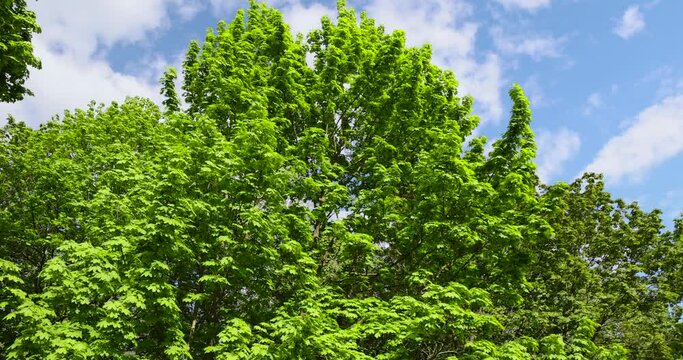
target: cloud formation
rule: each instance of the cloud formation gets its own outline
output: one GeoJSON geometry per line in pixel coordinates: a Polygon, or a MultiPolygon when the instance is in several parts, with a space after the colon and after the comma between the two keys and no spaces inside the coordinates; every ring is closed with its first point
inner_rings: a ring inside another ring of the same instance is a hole
{"type": "Polygon", "coordinates": [[[594,160],[583,170],[604,173],[607,181],[612,183],[617,182],[625,178],[636,180],[643,178],[648,170],[683,152],[683,93],[675,96],[670,96],[640,112],[633,123],[620,134],[609,140],[598,153],[594,160]]]}
{"type": "Polygon", "coordinates": [[[171,0],[173,5],[175,6],[175,10],[180,16],[182,21],[186,21],[190,20],[196,16],[200,11],[204,9],[205,5],[203,2],[198,2],[191,0],[171,0]]]}
{"type": "Polygon", "coordinates": [[[638,5],[630,5],[625,11],[617,25],[613,28],[613,32],[617,35],[624,39],[628,39],[637,33],[644,29],[645,25],[644,17],[638,5]]]}
{"type": "MultiPolygon", "coordinates": [[[[36,126],[67,109],[86,106],[92,99],[99,102],[122,101],[127,96],[142,96],[159,100],[157,81],[150,82],[149,77],[141,74],[128,74],[114,70],[104,57],[115,44],[130,44],[144,40],[150,32],[161,29],[168,24],[171,5],[175,5],[179,15],[188,18],[194,10],[186,8],[188,0],[149,0],[145,1],[127,0],[112,1],[98,0],[82,1],[68,0],[59,2],[49,1],[31,2],[43,31],[34,38],[35,51],[44,66],[41,70],[33,70],[26,84],[36,95],[17,103],[0,105],[0,121],[4,122],[6,115],[10,114],[32,126],[36,126]],[[87,14],[87,16],[75,16],[75,14],[87,14]]],[[[152,78],[160,78],[162,66],[152,78]]]]}
{"type": "Polygon", "coordinates": [[[546,58],[556,58],[561,56],[561,48],[566,39],[545,35],[536,35],[532,34],[516,35],[512,35],[505,31],[499,27],[495,27],[491,29],[490,33],[496,47],[501,53],[513,55],[526,55],[537,61],[546,58]]]}
{"type": "Polygon", "coordinates": [[[66,109],[72,109],[76,107],[84,107],[92,100],[105,103],[124,100],[126,96],[141,96],[154,99],[158,98],[156,85],[148,83],[141,78],[117,72],[111,68],[106,61],[87,58],[83,59],[67,53],[61,54],[47,50],[45,45],[41,42],[36,45],[37,53],[43,63],[43,69],[32,74],[28,84],[36,96],[25,98],[23,101],[11,104],[0,104],[0,116],[4,117],[8,113],[32,126],[36,126],[50,119],[54,114],[60,114],[66,109]]]}
{"type": "Polygon", "coordinates": [[[537,173],[542,182],[549,183],[554,177],[562,172],[564,164],[578,153],[581,145],[581,141],[578,133],[566,128],[562,128],[556,131],[538,131],[536,138],[537,146],[538,162],[537,173]]]}
{"type": "Polygon", "coordinates": [[[584,107],[583,111],[584,115],[588,116],[592,114],[593,111],[603,106],[603,100],[602,95],[598,92],[594,92],[590,94],[586,100],[586,104],[584,107]]]}
{"type": "Polygon", "coordinates": [[[540,83],[537,75],[532,75],[521,85],[524,90],[526,95],[530,102],[532,109],[537,109],[548,105],[553,101],[549,101],[540,83]]]}
{"type": "Polygon", "coordinates": [[[290,27],[291,33],[296,34],[301,33],[305,35],[313,29],[320,27],[321,18],[326,15],[332,18],[336,15],[336,10],[332,8],[319,3],[304,4],[302,1],[289,1],[277,1],[273,3],[276,4],[283,3],[279,7],[283,14],[284,20],[290,27]]]}
{"type": "Polygon", "coordinates": [[[235,10],[240,7],[244,7],[248,6],[247,1],[223,0],[208,0],[209,5],[214,15],[222,19],[230,20],[235,10]]]}
{"type": "Polygon", "coordinates": [[[537,9],[549,6],[551,4],[551,0],[495,0],[499,3],[508,9],[513,8],[517,8],[526,10],[531,11],[537,10],[537,9]]]}

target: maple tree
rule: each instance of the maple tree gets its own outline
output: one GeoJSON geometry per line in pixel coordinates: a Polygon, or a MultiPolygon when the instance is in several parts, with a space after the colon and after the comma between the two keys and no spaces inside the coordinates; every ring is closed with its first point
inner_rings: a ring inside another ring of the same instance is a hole
{"type": "Polygon", "coordinates": [[[11,119],[3,128],[0,149],[0,356],[12,359],[681,359],[682,275],[681,221],[673,231],[665,232],[658,211],[648,213],[610,197],[598,176],[589,174],[571,184],[541,185],[535,170],[536,149],[528,100],[517,84],[509,91],[513,104],[507,130],[486,154],[484,136],[472,137],[479,120],[472,112],[473,99],[458,93],[455,75],[432,64],[430,47],[406,48],[403,32],[386,33],[376,22],[339,2],[337,20],[323,17],[320,29],[293,38],[279,11],[254,1],[249,8],[208,32],[203,43],[191,42],[184,61],[181,97],[175,88],[176,70],[170,68],[162,79],[163,108],[141,98],[69,111],[35,130],[11,119]]]}

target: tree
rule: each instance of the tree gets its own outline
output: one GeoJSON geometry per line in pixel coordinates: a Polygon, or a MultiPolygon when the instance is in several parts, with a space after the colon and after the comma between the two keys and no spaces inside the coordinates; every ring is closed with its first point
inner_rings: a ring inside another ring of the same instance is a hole
{"type": "Polygon", "coordinates": [[[637,203],[628,204],[614,199],[605,191],[601,176],[594,174],[586,174],[569,185],[563,184],[545,187],[542,201],[559,204],[560,211],[545,216],[555,231],[553,238],[533,244],[537,260],[526,275],[533,285],[522,307],[514,308],[509,321],[511,333],[539,336],[551,334],[563,334],[567,336],[586,318],[592,319],[599,327],[593,336],[597,344],[621,343],[627,348],[634,359],[676,359],[680,357],[680,350],[675,350],[676,337],[675,331],[680,315],[670,311],[683,300],[681,292],[671,293],[672,288],[680,289],[679,285],[668,285],[669,280],[681,274],[677,265],[662,263],[677,258],[676,253],[681,246],[675,234],[662,232],[661,214],[658,210],[648,213],[641,210],[637,203]]]}
{"type": "Polygon", "coordinates": [[[204,43],[191,42],[183,66],[184,110],[176,94],[174,69],[162,77],[163,111],[149,100],[132,97],[121,103],[72,111],[33,130],[12,120],[4,127],[0,150],[0,225],[0,263],[0,354],[9,359],[600,359],[648,358],[640,349],[670,349],[671,356],[681,356],[675,345],[675,321],[661,309],[680,300],[679,230],[662,234],[657,215],[619,208],[624,219],[611,222],[609,214],[596,210],[585,220],[583,210],[609,203],[600,191],[582,192],[582,185],[542,187],[534,171],[535,145],[528,99],[517,84],[509,91],[513,104],[509,126],[490,154],[484,154],[485,137],[470,138],[479,120],[471,112],[473,99],[458,94],[455,75],[432,64],[430,47],[407,48],[401,31],[388,34],[371,19],[339,2],[336,22],[326,17],[308,37],[292,37],[279,11],[253,1],[248,10],[208,31],[204,43]],[[555,281],[564,269],[556,264],[575,266],[578,274],[593,281],[614,284],[595,298],[613,303],[595,305],[595,301],[573,301],[583,310],[562,315],[571,319],[554,328],[552,314],[569,301],[557,290],[571,282],[555,281]],[[623,316],[604,315],[613,307],[637,311],[640,320],[656,315],[674,330],[663,330],[663,345],[639,347],[633,337],[644,331],[623,331],[622,325],[640,326],[623,316]],[[595,249],[585,258],[568,251],[582,236],[594,236],[595,249]],[[655,296],[643,301],[618,297],[622,287],[636,293],[655,296]],[[604,266],[584,265],[598,258],[604,266]]]}
{"type": "Polygon", "coordinates": [[[15,102],[23,99],[25,95],[33,95],[31,91],[24,86],[25,82],[29,75],[29,67],[40,69],[42,64],[34,55],[31,40],[34,33],[40,33],[41,29],[36,22],[35,13],[27,9],[25,0],[2,0],[0,8],[0,102],[15,102]]]}

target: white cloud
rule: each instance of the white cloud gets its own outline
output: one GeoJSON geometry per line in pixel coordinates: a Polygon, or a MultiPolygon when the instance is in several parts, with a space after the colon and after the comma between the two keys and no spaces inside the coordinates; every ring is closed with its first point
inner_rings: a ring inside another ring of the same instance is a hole
{"type": "Polygon", "coordinates": [[[285,22],[290,26],[291,33],[296,34],[301,33],[305,35],[312,30],[320,27],[321,18],[326,15],[334,18],[336,15],[336,10],[318,3],[313,3],[309,5],[305,5],[300,1],[283,1],[279,8],[282,11],[285,22]]]}
{"type": "Polygon", "coordinates": [[[603,106],[603,100],[601,94],[597,92],[594,92],[589,95],[586,101],[586,105],[584,107],[583,113],[587,116],[592,114],[593,111],[603,106]]]}
{"type": "Polygon", "coordinates": [[[80,58],[92,55],[101,47],[109,48],[116,43],[132,43],[142,40],[148,31],[160,28],[167,19],[166,6],[172,1],[156,0],[148,0],[144,1],[130,0],[109,1],[103,0],[66,0],[64,1],[38,1],[33,6],[37,15],[37,19],[43,30],[39,37],[51,50],[70,51],[80,58]]]}
{"type": "Polygon", "coordinates": [[[526,55],[535,60],[540,60],[543,58],[556,58],[561,56],[561,48],[566,39],[562,38],[557,38],[552,36],[527,34],[519,35],[511,35],[499,27],[493,27],[490,32],[497,49],[503,53],[518,55],[526,55]]]}
{"type": "MultiPolygon", "coordinates": [[[[320,21],[323,16],[327,15],[333,18],[336,16],[336,8],[329,7],[317,2],[305,3],[301,0],[270,0],[267,5],[277,8],[283,15],[284,20],[290,27],[291,32],[295,35],[299,33],[306,34],[310,31],[320,26],[320,21]]],[[[212,11],[215,16],[224,17],[228,14],[233,12],[239,7],[244,7],[248,6],[247,1],[241,0],[209,0],[212,11]]]]}
{"type": "Polygon", "coordinates": [[[657,98],[662,98],[678,94],[679,93],[683,93],[683,77],[681,73],[674,68],[668,65],[661,66],[650,72],[637,82],[636,85],[640,85],[640,83],[654,83],[657,87],[655,94],[657,98]]]}
{"type": "Polygon", "coordinates": [[[183,21],[188,21],[195,17],[205,6],[205,3],[197,2],[193,0],[171,0],[173,5],[175,6],[175,10],[180,16],[183,21]]]}
{"type": "Polygon", "coordinates": [[[667,97],[658,103],[647,108],[638,114],[634,122],[620,134],[609,140],[603,147],[592,162],[586,167],[584,171],[600,172],[605,174],[606,180],[610,182],[617,182],[625,177],[630,177],[635,180],[642,178],[648,170],[683,152],[683,94],[667,97]]]}
{"type": "Polygon", "coordinates": [[[551,0],[495,0],[499,3],[508,9],[513,8],[518,8],[530,11],[533,11],[543,7],[547,7],[551,4],[551,0]]]}
{"type": "Polygon", "coordinates": [[[249,5],[246,0],[209,0],[209,4],[215,16],[216,16],[227,21],[237,8],[243,8],[249,5]]]}
{"type": "Polygon", "coordinates": [[[0,114],[12,113],[18,120],[24,121],[31,126],[35,126],[50,119],[55,114],[61,114],[64,110],[76,107],[84,107],[92,100],[99,102],[123,101],[126,96],[142,96],[154,99],[159,99],[156,86],[134,76],[116,72],[104,60],[81,59],[72,54],[65,53],[60,54],[47,50],[42,43],[37,43],[37,52],[43,63],[43,69],[32,74],[27,86],[36,94],[32,97],[27,97],[23,101],[11,104],[0,104],[0,114]]]}
{"type": "Polygon", "coordinates": [[[676,218],[682,215],[683,211],[683,190],[679,189],[677,190],[672,190],[668,191],[664,194],[664,198],[658,202],[657,207],[663,211],[663,219],[667,222],[672,222],[676,218]]]}
{"type": "Polygon", "coordinates": [[[0,118],[4,119],[9,113],[33,126],[46,121],[53,115],[61,113],[66,109],[86,106],[91,99],[101,102],[120,101],[127,96],[143,96],[159,100],[157,81],[161,74],[129,74],[115,71],[105,59],[107,53],[115,44],[132,44],[146,39],[150,32],[161,29],[169,22],[168,13],[170,5],[182,5],[188,0],[150,0],[146,1],[126,0],[113,1],[97,0],[66,0],[61,2],[51,1],[31,2],[43,31],[34,38],[35,50],[43,65],[42,70],[33,70],[26,84],[36,95],[17,103],[0,105],[0,118]]]}
{"type": "Polygon", "coordinates": [[[548,99],[540,83],[537,75],[532,75],[522,84],[522,88],[523,88],[531,104],[532,108],[536,109],[547,106],[553,103],[553,100],[548,99]]]}
{"type": "Polygon", "coordinates": [[[621,18],[618,24],[613,28],[613,32],[622,38],[627,39],[644,29],[645,25],[644,17],[638,5],[632,5],[627,8],[621,18]]]}
{"type": "Polygon", "coordinates": [[[473,9],[467,2],[459,0],[427,0],[418,2],[409,0],[372,0],[365,7],[369,15],[385,26],[387,30],[404,29],[409,46],[419,46],[427,42],[431,43],[434,63],[440,66],[452,69],[459,81],[461,93],[469,93],[475,98],[481,111],[482,121],[499,121],[502,114],[502,103],[500,95],[502,84],[501,66],[499,57],[492,53],[480,53],[475,50],[475,43],[479,25],[471,19],[473,9]]]}
{"type": "Polygon", "coordinates": [[[578,133],[574,131],[564,128],[555,131],[539,131],[536,138],[537,145],[538,163],[537,173],[542,182],[547,183],[555,176],[561,173],[565,163],[579,152],[581,141],[578,133]]]}

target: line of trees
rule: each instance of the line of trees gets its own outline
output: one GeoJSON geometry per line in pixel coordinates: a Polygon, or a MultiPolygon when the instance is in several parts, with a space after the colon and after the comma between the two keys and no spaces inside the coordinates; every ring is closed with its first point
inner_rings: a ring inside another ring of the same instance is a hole
{"type": "MultiPolygon", "coordinates": [[[[319,29],[293,38],[279,11],[257,2],[207,33],[204,43],[191,42],[182,68],[182,101],[176,89],[176,69],[170,69],[162,79],[163,108],[142,98],[70,111],[33,129],[11,118],[1,130],[0,149],[0,359],[683,359],[683,219],[666,231],[659,211],[648,212],[610,196],[598,174],[587,174],[570,184],[542,185],[536,174],[536,149],[528,100],[517,84],[509,91],[513,104],[507,130],[486,155],[487,138],[472,135],[480,119],[471,112],[473,99],[459,94],[454,73],[431,64],[431,47],[408,48],[401,30],[391,33],[339,1],[336,22],[324,16],[319,29]]],[[[0,65],[13,61],[2,51],[0,65]]],[[[17,92],[2,99],[21,99],[17,92]]]]}

